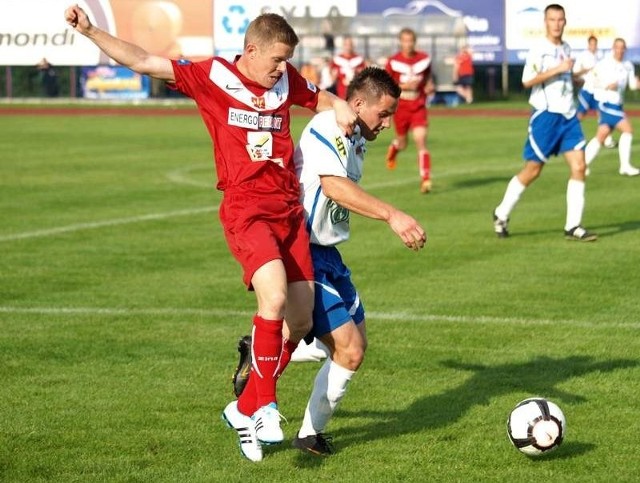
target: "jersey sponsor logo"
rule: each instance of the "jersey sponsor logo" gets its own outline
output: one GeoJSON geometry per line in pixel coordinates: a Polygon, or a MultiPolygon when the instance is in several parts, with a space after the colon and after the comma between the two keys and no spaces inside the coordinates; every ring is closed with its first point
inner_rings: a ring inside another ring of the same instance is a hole
{"type": "Polygon", "coordinates": [[[258,120],[258,128],[261,130],[277,131],[281,131],[283,122],[283,117],[279,115],[259,115],[258,120]]]}
{"type": "Polygon", "coordinates": [[[271,159],[273,146],[273,141],[272,134],[268,132],[247,132],[247,142],[246,149],[252,161],[267,161],[271,159]]]}
{"type": "Polygon", "coordinates": [[[228,114],[228,124],[230,125],[244,128],[258,130],[259,114],[256,112],[248,111],[234,108],[230,108],[228,114]]]}
{"type": "Polygon", "coordinates": [[[282,129],[283,121],[283,116],[279,115],[261,115],[256,112],[232,108],[230,108],[228,115],[228,124],[234,126],[261,131],[279,131],[282,129]]]}
{"type": "Polygon", "coordinates": [[[335,143],[337,150],[342,157],[346,157],[346,148],[343,141],[341,137],[336,137],[335,139],[335,143]]]}
{"type": "Polygon", "coordinates": [[[334,225],[344,222],[348,222],[350,213],[349,210],[339,205],[330,199],[328,208],[331,222],[334,225]]]}

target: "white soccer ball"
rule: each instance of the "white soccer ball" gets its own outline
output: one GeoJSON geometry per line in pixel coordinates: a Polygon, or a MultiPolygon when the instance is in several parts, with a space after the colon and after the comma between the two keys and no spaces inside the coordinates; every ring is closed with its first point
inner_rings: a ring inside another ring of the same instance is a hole
{"type": "Polygon", "coordinates": [[[531,456],[538,456],[553,450],[561,444],[566,433],[566,422],[564,414],[558,406],[545,398],[537,397],[526,399],[518,403],[510,414],[507,423],[508,436],[515,447],[521,452],[531,456]]]}

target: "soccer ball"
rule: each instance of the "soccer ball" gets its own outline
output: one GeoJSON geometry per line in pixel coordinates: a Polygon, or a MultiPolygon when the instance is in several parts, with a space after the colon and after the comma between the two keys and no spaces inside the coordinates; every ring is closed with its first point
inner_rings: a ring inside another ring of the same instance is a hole
{"type": "Polygon", "coordinates": [[[538,456],[553,450],[561,444],[566,432],[566,423],[564,414],[556,404],[544,398],[537,397],[526,399],[518,403],[511,412],[507,422],[507,432],[512,443],[521,452],[530,456],[538,456]]]}

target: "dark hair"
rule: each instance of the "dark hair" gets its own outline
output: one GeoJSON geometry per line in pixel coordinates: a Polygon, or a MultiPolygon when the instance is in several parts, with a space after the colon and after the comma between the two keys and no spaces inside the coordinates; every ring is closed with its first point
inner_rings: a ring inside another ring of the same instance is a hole
{"type": "Polygon", "coordinates": [[[545,17],[546,17],[548,11],[551,10],[562,11],[564,14],[564,7],[558,4],[548,4],[544,11],[545,17]]]}
{"type": "Polygon", "coordinates": [[[598,40],[596,36],[592,34],[588,38],[588,42],[595,41],[597,42],[598,40]]]}
{"type": "Polygon", "coordinates": [[[296,47],[299,42],[299,39],[292,27],[288,23],[284,17],[274,13],[265,13],[255,18],[249,25],[245,34],[244,43],[245,48],[249,43],[253,43],[261,48],[270,46],[276,43],[281,43],[291,47],[296,47]]]}
{"type": "Polygon", "coordinates": [[[386,70],[374,66],[370,66],[357,73],[347,88],[347,100],[350,100],[354,95],[359,94],[368,99],[378,99],[386,94],[396,99],[400,98],[401,89],[386,70]]]}

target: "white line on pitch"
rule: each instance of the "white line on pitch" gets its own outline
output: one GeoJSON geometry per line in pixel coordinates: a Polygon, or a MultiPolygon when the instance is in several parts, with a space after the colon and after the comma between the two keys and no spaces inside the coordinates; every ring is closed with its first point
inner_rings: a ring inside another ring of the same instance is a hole
{"type": "MultiPolygon", "coordinates": [[[[227,317],[231,316],[244,317],[251,317],[256,311],[227,309],[159,308],[140,309],[126,308],[72,307],[22,307],[0,306],[0,313],[13,314],[60,315],[130,316],[135,315],[158,316],[194,316],[227,317]]],[[[414,314],[407,312],[368,312],[367,319],[371,321],[380,320],[390,320],[404,322],[435,322],[478,324],[523,325],[565,325],[590,328],[613,328],[640,329],[640,322],[623,323],[619,322],[594,322],[575,320],[563,320],[516,318],[481,316],[476,317],[429,314],[414,314]]]]}
{"type": "Polygon", "coordinates": [[[44,237],[66,233],[99,228],[143,222],[148,221],[152,221],[181,216],[186,216],[216,211],[218,210],[218,206],[182,210],[160,213],[155,213],[125,218],[121,218],[85,223],[81,223],[46,229],[0,236],[0,242],[13,241],[22,239],[44,237]]]}

